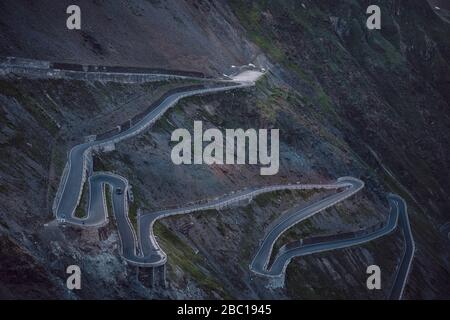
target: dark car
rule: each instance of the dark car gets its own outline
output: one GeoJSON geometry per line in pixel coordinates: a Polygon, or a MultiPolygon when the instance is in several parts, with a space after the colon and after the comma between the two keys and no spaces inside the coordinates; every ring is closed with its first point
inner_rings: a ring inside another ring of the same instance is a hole
{"type": "Polygon", "coordinates": [[[117,188],[116,190],[116,194],[119,195],[123,194],[123,190],[121,188],[117,188]]]}

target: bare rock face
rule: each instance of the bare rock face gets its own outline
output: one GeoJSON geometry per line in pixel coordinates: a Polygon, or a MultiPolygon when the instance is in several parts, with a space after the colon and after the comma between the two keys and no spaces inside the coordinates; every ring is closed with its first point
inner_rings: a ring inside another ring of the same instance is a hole
{"type": "MultiPolygon", "coordinates": [[[[270,73],[253,88],[183,100],[156,123],[152,129],[115,146],[115,151],[94,155],[94,170],[113,171],[127,177],[133,187],[134,207],[150,211],[212,198],[248,187],[292,182],[321,183],[352,174],[367,183],[362,193],[294,227],[275,243],[277,248],[297,239],[342,233],[371,227],[387,219],[386,192],[399,193],[407,202],[417,249],[405,293],[405,298],[449,298],[449,241],[439,233],[450,207],[449,129],[450,125],[450,25],[433,7],[447,8],[442,1],[392,1],[381,1],[382,29],[376,32],[365,29],[365,1],[280,1],[99,1],[81,1],[83,31],[69,31],[65,27],[67,1],[0,2],[0,55],[75,63],[168,68],[203,72],[214,77],[230,71],[230,66],[253,63],[270,68],[270,73]],[[260,177],[258,166],[175,166],[170,159],[172,131],[179,127],[191,129],[194,121],[202,121],[206,128],[280,128],[280,172],[276,176],[260,177]]],[[[320,199],[325,193],[278,193],[256,198],[249,205],[161,220],[154,227],[159,242],[168,255],[166,287],[149,285],[150,274],[127,265],[120,256],[120,242],[113,219],[98,231],[52,225],[51,206],[70,147],[84,141],[86,136],[103,133],[142,113],[167,91],[195,83],[187,81],[165,81],[133,84],[99,81],[31,78],[12,74],[0,76],[0,262],[0,296],[7,298],[134,298],[220,298],[350,298],[385,299],[404,246],[400,231],[364,246],[295,259],[289,265],[283,287],[256,276],[247,269],[259,242],[273,221],[287,210],[320,199]],[[376,293],[365,289],[366,266],[376,263],[384,270],[386,285],[376,293]],[[66,288],[66,266],[77,263],[83,271],[83,290],[70,292],[66,288]]]]}
{"type": "Polygon", "coordinates": [[[53,2],[46,0],[37,3],[4,1],[1,5],[2,14],[0,27],[4,36],[0,39],[1,47],[0,55],[9,55],[47,60],[99,64],[137,66],[203,71],[219,74],[232,64],[241,64],[254,59],[256,49],[243,35],[236,20],[227,7],[220,2],[192,1],[142,1],[138,0],[113,2],[88,0],[78,2],[82,15],[82,28],[80,32],[73,32],[66,28],[66,7],[72,3],[65,1],[53,2]]]}
{"type": "Polygon", "coordinates": [[[33,254],[18,244],[9,237],[1,234],[0,239],[1,248],[0,255],[2,259],[2,266],[0,271],[0,275],[2,282],[0,296],[5,299],[11,299],[20,297],[24,299],[34,299],[67,298],[66,292],[56,280],[54,276],[46,270],[33,254]]]}

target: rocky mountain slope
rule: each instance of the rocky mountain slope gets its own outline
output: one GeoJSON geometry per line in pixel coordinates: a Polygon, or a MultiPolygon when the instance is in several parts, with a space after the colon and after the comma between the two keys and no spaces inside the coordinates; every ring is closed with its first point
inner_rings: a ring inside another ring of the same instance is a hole
{"type": "MultiPolygon", "coordinates": [[[[67,1],[6,1],[0,2],[0,55],[69,62],[182,69],[205,72],[214,77],[230,70],[230,66],[252,62],[270,69],[270,73],[250,89],[186,99],[165,115],[152,130],[117,145],[117,150],[95,156],[94,169],[118,172],[130,179],[136,199],[134,206],[149,211],[214,197],[249,186],[289,182],[322,183],[350,174],[365,181],[366,187],[360,194],[291,229],[278,244],[305,237],[351,231],[375,225],[387,218],[386,191],[400,194],[407,202],[417,249],[404,298],[449,298],[450,286],[449,241],[438,229],[449,220],[450,78],[450,25],[433,11],[427,1],[378,1],[382,11],[382,30],[370,31],[365,28],[367,1],[306,1],[206,1],[202,0],[170,1],[79,1],[83,16],[83,31],[68,31],[65,27],[67,1]],[[280,172],[275,176],[260,177],[258,166],[174,166],[170,159],[170,133],[178,127],[192,129],[194,120],[202,120],[205,127],[230,128],[280,128],[280,172]]],[[[252,275],[247,268],[258,244],[271,221],[288,209],[324,197],[325,193],[287,192],[261,196],[246,206],[161,220],[155,227],[159,241],[169,256],[166,288],[151,288],[119,257],[119,239],[113,223],[101,231],[43,226],[52,219],[51,206],[68,149],[88,135],[110,129],[139,113],[168,90],[191,83],[164,81],[141,84],[126,84],[61,80],[39,80],[10,75],[0,78],[0,149],[0,240],[0,297],[11,298],[352,298],[383,299],[387,294],[403,248],[402,233],[398,232],[367,245],[296,259],[288,266],[285,288],[268,289],[266,280],[252,275]],[[70,292],[65,287],[65,266],[78,263],[83,271],[83,290],[70,292]],[[383,290],[370,292],[365,288],[366,266],[378,263],[383,271],[383,290]]]]}

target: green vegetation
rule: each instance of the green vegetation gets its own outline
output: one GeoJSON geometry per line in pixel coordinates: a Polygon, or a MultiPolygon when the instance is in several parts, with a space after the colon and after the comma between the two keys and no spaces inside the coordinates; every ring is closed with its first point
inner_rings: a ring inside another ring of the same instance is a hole
{"type": "Polygon", "coordinates": [[[4,80],[5,79],[1,79],[0,82],[0,89],[2,94],[6,96],[12,97],[16,97],[20,95],[20,92],[16,85],[16,82],[4,80]]]}
{"type": "Polygon", "coordinates": [[[333,109],[331,100],[328,95],[326,95],[322,88],[319,87],[318,91],[317,89],[317,101],[320,106],[321,107],[326,111],[330,113],[335,113],[334,109],[333,109]]]}
{"type": "Polygon", "coordinates": [[[137,211],[138,207],[136,201],[135,201],[131,203],[129,207],[129,211],[128,215],[132,225],[136,231],[137,232],[138,232],[137,223],[137,211]]]}
{"type": "MultiPolygon", "coordinates": [[[[307,10],[303,9],[299,4],[291,1],[281,2],[254,1],[250,3],[238,0],[232,0],[231,5],[236,15],[247,31],[249,37],[273,59],[298,76],[304,83],[305,87],[309,86],[308,101],[310,105],[319,107],[332,121],[340,121],[335,109],[333,101],[325,92],[315,75],[323,73],[325,69],[334,70],[335,74],[340,74],[339,63],[343,52],[342,47],[334,33],[322,25],[317,25],[317,21],[328,20],[328,15],[315,6],[309,6],[307,10]],[[307,71],[304,65],[300,65],[299,53],[283,44],[282,31],[277,29],[276,23],[272,20],[275,15],[284,17],[292,22],[291,29],[299,36],[293,38],[304,39],[301,41],[310,41],[315,44],[315,48],[318,52],[310,53],[316,55],[327,56],[327,63],[322,66],[313,65],[311,70],[307,71]],[[330,55],[325,43],[328,43],[337,49],[330,55]]],[[[274,106],[281,101],[292,99],[292,95],[286,94],[279,95],[279,92],[273,92],[267,104],[259,102],[258,106],[269,120],[274,120],[275,115],[274,106]]],[[[257,84],[258,89],[262,88],[257,84]]]]}
{"type": "Polygon", "coordinates": [[[255,203],[260,207],[264,207],[272,203],[277,199],[284,197],[288,197],[284,200],[294,200],[300,198],[304,199],[302,200],[307,200],[320,191],[316,189],[311,189],[309,190],[281,190],[262,194],[258,195],[254,198],[255,203]]]}
{"type": "Polygon", "coordinates": [[[26,95],[21,90],[21,85],[19,81],[14,81],[0,80],[0,89],[2,93],[7,96],[15,98],[31,115],[36,121],[39,124],[53,134],[56,134],[59,129],[57,125],[51,118],[46,110],[46,106],[40,104],[38,98],[34,97],[30,91],[26,95]]]}
{"type": "Polygon", "coordinates": [[[130,203],[129,207],[129,211],[128,215],[134,229],[138,232],[137,225],[137,221],[138,215],[137,217],[138,208],[143,206],[144,201],[141,197],[139,191],[135,188],[134,187],[132,191],[133,193],[134,201],[130,203]]]}
{"type": "MultiPolygon", "coordinates": [[[[299,198],[307,202],[310,198],[321,191],[316,189],[310,190],[284,190],[258,195],[254,200],[257,205],[261,207],[265,207],[269,205],[276,205],[274,201],[283,197],[283,202],[295,202],[299,198]]],[[[316,227],[310,219],[307,219],[296,225],[288,230],[275,242],[272,256],[272,260],[278,251],[282,246],[295,240],[299,240],[299,239],[314,235],[319,235],[323,230],[316,227]]],[[[278,215],[273,215],[270,219],[270,221],[274,221],[278,215]]]]}
{"type": "Polygon", "coordinates": [[[206,210],[197,211],[193,214],[198,218],[196,219],[203,220],[208,219],[211,217],[216,217],[216,219],[219,215],[219,213],[217,210],[213,209],[210,209],[206,210]]]}
{"type": "Polygon", "coordinates": [[[310,219],[303,220],[303,221],[289,229],[278,238],[274,245],[273,250],[271,257],[271,261],[274,259],[278,251],[282,246],[295,241],[312,236],[320,235],[323,230],[315,226],[310,217],[310,219]]]}
{"type": "Polygon", "coordinates": [[[80,201],[75,211],[75,217],[79,218],[83,218],[87,216],[86,207],[87,209],[88,197],[88,184],[86,183],[85,182],[82,188],[80,201]]]}
{"type": "MultiPolygon", "coordinates": [[[[155,234],[158,238],[159,243],[168,256],[168,263],[171,265],[175,265],[179,267],[188,274],[204,289],[209,292],[217,292],[222,297],[226,299],[232,298],[227,292],[219,279],[215,279],[205,268],[200,266],[205,266],[208,262],[199,254],[195,254],[191,247],[189,246],[175,235],[170,229],[160,222],[155,222],[154,229],[155,234]]],[[[211,293],[211,298],[215,297],[211,293]]]]}
{"type": "Polygon", "coordinates": [[[60,177],[62,174],[67,160],[65,157],[65,153],[60,146],[59,148],[57,142],[52,150],[51,158],[51,162],[53,163],[56,174],[60,177]]]}
{"type": "Polygon", "coordinates": [[[270,204],[276,199],[286,194],[289,190],[285,191],[275,191],[273,192],[260,194],[256,196],[253,200],[257,205],[261,207],[265,207],[270,204]]]}
{"type": "MultiPolygon", "coordinates": [[[[348,298],[343,291],[338,289],[338,286],[330,286],[331,277],[329,273],[321,271],[320,268],[309,267],[309,268],[299,267],[298,263],[292,263],[287,266],[285,283],[287,292],[292,299],[311,299],[311,300],[328,298],[329,299],[343,299],[348,298]]],[[[322,255],[318,254],[313,257],[301,257],[301,259],[306,259],[309,266],[313,263],[311,259],[316,259],[322,255]]]]}
{"type": "MultiPolygon", "coordinates": [[[[244,268],[248,268],[248,265],[253,254],[257,244],[250,241],[241,241],[240,245],[239,243],[240,251],[239,249],[240,265],[244,268]]],[[[240,226],[243,230],[243,234],[251,236],[250,235],[255,232],[255,226],[253,222],[255,221],[254,209],[250,206],[246,206],[241,209],[242,213],[246,218],[247,223],[241,224],[240,226]]]]}
{"type": "Polygon", "coordinates": [[[227,236],[226,235],[226,226],[222,220],[220,218],[218,226],[218,230],[223,237],[227,236]]]}
{"type": "Polygon", "coordinates": [[[113,216],[113,212],[112,195],[112,189],[109,185],[105,185],[105,195],[107,208],[108,214],[109,216],[113,216]]]}
{"type": "Polygon", "coordinates": [[[176,129],[169,121],[169,119],[165,116],[158,120],[153,128],[153,131],[156,132],[160,133],[165,132],[171,133],[174,129],[176,129]]]}
{"type": "Polygon", "coordinates": [[[254,2],[250,4],[237,0],[232,0],[230,3],[234,10],[236,15],[248,32],[248,35],[252,41],[271,56],[275,61],[282,63],[287,63],[287,58],[284,52],[280,49],[281,45],[277,45],[277,41],[270,31],[262,25],[262,15],[263,9],[266,5],[265,1],[254,2]]]}

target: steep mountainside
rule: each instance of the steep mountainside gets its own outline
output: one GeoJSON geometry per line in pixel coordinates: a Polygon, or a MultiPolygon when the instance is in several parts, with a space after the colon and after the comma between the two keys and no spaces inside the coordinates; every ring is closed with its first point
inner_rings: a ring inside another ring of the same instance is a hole
{"type": "MultiPolygon", "coordinates": [[[[431,8],[425,0],[380,0],[383,29],[370,31],[365,27],[367,6],[373,3],[365,0],[183,1],[134,0],[112,1],[78,1],[82,11],[82,31],[68,31],[65,27],[65,9],[71,1],[1,1],[0,5],[0,55],[91,64],[139,66],[200,71],[214,77],[231,71],[231,65],[253,63],[271,70],[254,88],[186,99],[160,119],[150,131],[118,144],[113,152],[96,155],[93,169],[113,171],[129,178],[136,199],[132,210],[150,211],[214,197],[247,187],[289,182],[324,183],[349,174],[367,183],[363,192],[293,228],[278,241],[277,245],[301,238],[352,231],[369,227],[386,220],[388,210],[386,192],[396,192],[406,200],[417,248],[404,298],[450,298],[449,240],[438,229],[449,220],[450,200],[450,25],[431,8]],[[259,166],[175,166],[170,159],[172,130],[180,127],[191,130],[195,120],[202,120],[205,127],[230,128],[280,128],[280,172],[274,176],[259,176],[259,166]]],[[[0,297],[13,298],[354,298],[381,299],[386,297],[405,245],[400,231],[363,246],[295,259],[288,267],[285,288],[266,288],[267,281],[252,274],[247,268],[261,239],[271,222],[286,210],[325,196],[325,192],[282,192],[258,197],[247,206],[160,220],[154,229],[168,257],[167,288],[150,288],[119,256],[119,238],[113,221],[100,231],[66,227],[43,226],[52,219],[51,205],[70,146],[82,142],[85,136],[107,131],[142,112],[168,90],[193,84],[189,81],[161,81],[142,84],[27,78],[9,73],[0,79],[0,258],[0,297]],[[65,266],[78,263],[83,271],[83,290],[70,292],[65,287],[65,266]],[[383,273],[383,290],[369,292],[365,286],[367,265],[379,264],[383,273]]]]}
{"type": "Polygon", "coordinates": [[[15,1],[7,0],[0,3],[1,16],[0,21],[0,55],[10,55],[28,58],[97,64],[153,67],[203,71],[209,71],[216,76],[232,64],[242,64],[255,58],[255,47],[243,37],[237,22],[227,6],[216,1],[134,0],[113,1],[101,0],[82,0],[75,3],[81,7],[82,30],[76,32],[66,29],[66,8],[74,2],[68,0],[56,1],[47,0],[31,1],[15,1]]]}

